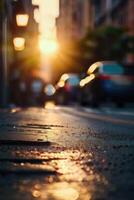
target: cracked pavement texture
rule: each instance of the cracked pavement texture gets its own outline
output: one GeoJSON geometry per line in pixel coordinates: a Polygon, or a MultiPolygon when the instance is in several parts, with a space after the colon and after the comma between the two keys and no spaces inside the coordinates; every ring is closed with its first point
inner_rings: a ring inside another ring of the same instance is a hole
{"type": "Polygon", "coordinates": [[[55,107],[52,109],[34,108],[20,109],[20,108],[5,110],[0,110],[0,200],[19,200],[24,199],[29,200],[33,199],[46,200],[115,200],[113,199],[124,200],[134,199],[134,123],[133,116],[124,116],[116,114],[109,114],[102,111],[98,112],[85,112],[82,108],[62,107],[55,107]]]}

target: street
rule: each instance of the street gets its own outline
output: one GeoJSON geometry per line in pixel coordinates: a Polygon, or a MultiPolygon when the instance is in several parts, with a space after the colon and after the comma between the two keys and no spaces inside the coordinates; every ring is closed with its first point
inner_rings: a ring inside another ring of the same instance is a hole
{"type": "Polygon", "coordinates": [[[114,200],[134,200],[134,0],[66,0],[0,0],[0,105],[0,200],[114,200]]]}
{"type": "Polygon", "coordinates": [[[44,200],[93,200],[116,199],[125,200],[134,199],[134,192],[133,190],[134,184],[134,111],[133,107],[120,109],[105,107],[98,109],[94,109],[75,106],[65,107],[55,106],[51,103],[48,103],[45,108],[27,108],[23,109],[19,108],[0,110],[0,197],[1,200],[35,199],[44,200]]]}

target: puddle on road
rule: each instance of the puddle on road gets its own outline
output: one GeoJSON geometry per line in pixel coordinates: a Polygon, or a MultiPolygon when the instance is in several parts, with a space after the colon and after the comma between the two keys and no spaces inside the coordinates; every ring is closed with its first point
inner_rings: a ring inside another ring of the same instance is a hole
{"type": "MultiPolygon", "coordinates": [[[[89,189],[86,184],[84,185],[81,183],[77,183],[73,182],[69,183],[64,181],[62,182],[52,182],[51,176],[48,180],[49,182],[48,184],[42,181],[41,182],[43,183],[41,183],[36,179],[32,180],[32,181],[27,179],[23,180],[22,179],[13,186],[14,187],[8,185],[12,183],[10,182],[15,180],[12,179],[8,181],[6,190],[2,190],[2,186],[0,189],[1,195],[1,199],[4,200],[10,199],[19,200],[17,199],[22,200],[26,199],[29,200],[33,199],[44,200],[89,200],[93,199],[91,198],[93,194],[93,188],[91,188],[89,189]],[[8,193],[7,191],[8,189],[8,193]]],[[[1,187],[1,183],[0,185],[1,187]]]]}
{"type": "MultiPolygon", "coordinates": [[[[13,200],[22,200],[24,196],[28,200],[34,199],[43,200],[85,200],[110,199],[109,196],[115,194],[115,187],[118,187],[121,191],[119,184],[123,184],[126,186],[125,182],[127,180],[129,188],[126,190],[131,189],[131,177],[133,173],[134,155],[134,146],[128,145],[127,146],[121,145],[108,146],[102,147],[94,145],[89,147],[88,151],[80,149],[67,149],[66,147],[53,143],[43,145],[42,141],[38,141],[36,145],[28,142],[24,145],[22,142],[21,145],[14,144],[14,145],[0,145],[0,189],[1,199],[5,200],[10,199],[11,194],[13,200]],[[129,168],[127,167],[129,162],[129,168]],[[8,195],[6,192],[8,189],[8,195]]],[[[123,196],[120,191],[119,195],[123,196]]],[[[118,199],[124,199],[123,197],[118,199]]]]}
{"type": "MultiPolygon", "coordinates": [[[[57,146],[53,146],[48,149],[46,148],[30,146],[31,147],[27,148],[23,146],[18,147],[8,145],[7,154],[10,158],[10,160],[3,160],[6,159],[2,157],[2,152],[0,155],[1,158],[0,163],[0,194],[2,194],[1,198],[6,200],[10,198],[11,195],[13,200],[20,199],[18,200],[24,199],[30,200],[34,198],[40,200],[90,200],[94,195],[99,198],[99,195],[103,196],[104,188],[107,187],[108,183],[104,176],[96,172],[95,174],[90,166],[85,170],[84,166],[87,160],[93,159],[92,153],[88,153],[78,150],[67,150],[66,148],[57,146]],[[10,154],[14,150],[14,155],[10,154]],[[7,191],[8,189],[8,195],[7,191]]],[[[6,152],[6,147],[3,145],[3,151],[6,152]]]]}
{"type": "Polygon", "coordinates": [[[91,196],[86,189],[87,188],[81,188],[81,185],[79,184],[73,183],[62,182],[58,183],[54,183],[50,185],[46,185],[46,187],[44,188],[39,188],[41,189],[35,187],[32,191],[32,196],[41,200],[47,200],[51,199],[56,200],[79,200],[77,199],[90,200],[91,198],[91,196]]]}

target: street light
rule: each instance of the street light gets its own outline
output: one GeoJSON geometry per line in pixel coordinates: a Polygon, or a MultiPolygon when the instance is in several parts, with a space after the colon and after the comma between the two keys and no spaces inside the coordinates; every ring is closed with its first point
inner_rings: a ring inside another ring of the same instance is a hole
{"type": "Polygon", "coordinates": [[[27,26],[29,18],[29,15],[27,14],[17,14],[16,16],[16,20],[17,26],[23,26],[21,27],[27,26]]]}
{"type": "Polygon", "coordinates": [[[24,50],[25,46],[25,38],[19,37],[17,37],[13,39],[14,48],[16,51],[20,51],[24,50]]]}

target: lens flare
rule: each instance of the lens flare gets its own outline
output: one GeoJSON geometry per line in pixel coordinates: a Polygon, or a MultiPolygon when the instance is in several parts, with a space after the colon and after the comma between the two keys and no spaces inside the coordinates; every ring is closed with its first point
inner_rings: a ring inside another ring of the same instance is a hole
{"type": "Polygon", "coordinates": [[[39,42],[39,47],[42,54],[50,55],[56,53],[59,49],[59,45],[57,41],[55,40],[44,39],[40,39],[39,42]]]}

